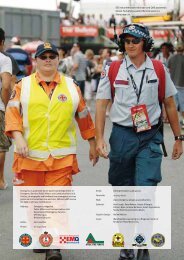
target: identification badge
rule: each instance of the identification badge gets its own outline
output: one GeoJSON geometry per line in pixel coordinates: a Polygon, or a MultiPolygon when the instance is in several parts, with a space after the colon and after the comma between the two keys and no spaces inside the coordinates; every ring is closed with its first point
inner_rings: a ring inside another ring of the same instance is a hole
{"type": "Polygon", "coordinates": [[[146,131],[147,130],[151,129],[151,125],[149,119],[147,109],[145,104],[141,105],[139,105],[131,108],[131,112],[133,124],[134,127],[136,132],[146,131]]]}

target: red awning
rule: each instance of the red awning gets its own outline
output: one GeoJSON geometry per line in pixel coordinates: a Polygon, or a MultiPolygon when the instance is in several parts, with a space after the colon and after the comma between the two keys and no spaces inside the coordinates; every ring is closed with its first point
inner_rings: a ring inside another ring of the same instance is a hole
{"type": "Polygon", "coordinates": [[[96,26],[85,26],[81,25],[69,26],[62,26],[61,24],[60,29],[60,33],[61,37],[97,37],[98,35],[98,27],[96,26]]]}

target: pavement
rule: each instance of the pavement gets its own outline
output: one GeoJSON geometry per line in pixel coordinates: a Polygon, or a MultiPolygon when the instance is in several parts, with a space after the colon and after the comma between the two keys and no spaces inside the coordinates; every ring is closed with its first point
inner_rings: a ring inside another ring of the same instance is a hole
{"type": "MultiPolygon", "coordinates": [[[[163,178],[161,185],[172,186],[172,250],[150,250],[151,260],[183,260],[184,258],[183,236],[184,232],[184,226],[183,222],[184,216],[184,205],[183,201],[184,191],[184,169],[183,171],[184,163],[184,154],[179,160],[175,161],[171,160],[172,147],[174,140],[169,124],[165,124],[165,140],[167,151],[169,155],[168,157],[163,159],[162,168],[162,174],[163,178]]],[[[0,260],[44,260],[45,258],[44,254],[36,254],[32,253],[32,250],[13,250],[13,218],[12,191],[13,191],[11,182],[12,178],[12,172],[11,168],[13,159],[13,148],[7,154],[5,168],[5,173],[6,179],[9,185],[7,190],[3,191],[0,191],[0,260]]],[[[73,185],[84,186],[104,186],[108,185],[107,174],[109,161],[101,158],[95,167],[92,166],[88,158],[88,143],[82,140],[79,135],[78,146],[78,159],[81,172],[73,178],[73,185]]],[[[118,260],[119,254],[119,250],[63,250],[62,252],[63,260],[118,260]]],[[[105,133],[107,144],[111,129],[111,123],[107,117],[105,133]]],[[[91,113],[94,117],[94,112],[91,113]]]]}

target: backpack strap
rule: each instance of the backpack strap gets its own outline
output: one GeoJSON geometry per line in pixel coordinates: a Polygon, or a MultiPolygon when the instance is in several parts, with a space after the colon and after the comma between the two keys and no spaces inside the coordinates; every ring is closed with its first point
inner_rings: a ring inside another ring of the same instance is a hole
{"type": "MultiPolygon", "coordinates": [[[[162,103],[165,97],[165,90],[166,86],[165,75],[165,70],[163,65],[160,61],[156,60],[152,60],[153,66],[158,78],[159,78],[158,93],[158,97],[161,110],[162,111],[162,103]]],[[[160,131],[162,135],[164,135],[164,131],[163,127],[164,127],[162,119],[162,112],[159,120],[159,131],[160,131]]],[[[168,157],[165,145],[163,140],[163,142],[161,144],[164,156],[164,157],[168,157]]]]}
{"type": "Polygon", "coordinates": [[[166,85],[165,78],[165,72],[163,64],[160,61],[156,60],[152,60],[152,61],[154,68],[154,69],[159,80],[158,93],[159,104],[160,103],[162,103],[165,97],[165,83],[166,85]]]}
{"type": "Polygon", "coordinates": [[[112,103],[114,100],[115,92],[114,83],[119,70],[120,66],[121,65],[123,61],[113,61],[110,65],[108,75],[111,87],[111,93],[112,103]]]}

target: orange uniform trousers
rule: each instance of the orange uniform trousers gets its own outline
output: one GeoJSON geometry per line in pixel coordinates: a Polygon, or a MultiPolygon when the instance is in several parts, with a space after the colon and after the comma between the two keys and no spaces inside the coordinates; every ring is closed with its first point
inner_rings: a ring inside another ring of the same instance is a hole
{"type": "Polygon", "coordinates": [[[71,186],[72,184],[72,167],[70,166],[58,170],[48,171],[39,171],[23,170],[19,173],[15,173],[13,180],[13,185],[16,186],[71,186]]]}

